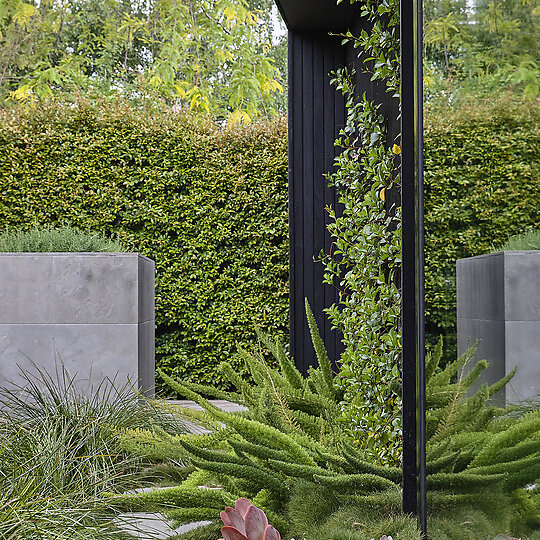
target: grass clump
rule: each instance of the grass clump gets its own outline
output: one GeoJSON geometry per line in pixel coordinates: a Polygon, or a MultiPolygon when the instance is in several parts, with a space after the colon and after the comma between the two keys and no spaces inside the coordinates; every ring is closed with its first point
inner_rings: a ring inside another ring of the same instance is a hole
{"type": "Polygon", "coordinates": [[[142,481],[144,465],[142,458],[130,456],[121,450],[118,440],[118,433],[125,429],[134,427],[150,429],[155,423],[165,430],[182,429],[171,417],[155,410],[149,401],[141,401],[128,387],[116,391],[112,383],[103,384],[92,397],[80,393],[64,368],[54,377],[41,372],[36,376],[23,372],[23,384],[0,390],[0,539],[94,539],[124,538],[113,520],[115,513],[110,502],[109,492],[125,490],[142,481]]]}
{"type": "Polygon", "coordinates": [[[30,230],[14,230],[6,229],[4,233],[0,235],[0,252],[120,252],[125,251],[120,243],[96,232],[84,231],[68,225],[63,225],[59,227],[47,226],[36,227],[30,230]]]}
{"type": "Polygon", "coordinates": [[[540,250],[540,229],[525,232],[521,234],[515,235],[510,237],[500,249],[502,251],[527,250],[540,250]]]}

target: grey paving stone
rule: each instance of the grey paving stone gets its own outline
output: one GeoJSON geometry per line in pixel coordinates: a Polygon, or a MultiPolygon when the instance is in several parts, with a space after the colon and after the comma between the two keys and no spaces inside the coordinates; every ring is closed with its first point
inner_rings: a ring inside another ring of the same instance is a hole
{"type": "MultiPolygon", "coordinates": [[[[230,412],[237,412],[247,410],[247,407],[239,404],[230,402],[225,400],[210,400],[211,403],[225,411],[230,412]]],[[[204,410],[200,405],[193,401],[189,400],[166,400],[167,403],[196,410],[204,410]]]]}
{"type": "Polygon", "coordinates": [[[167,539],[179,534],[183,534],[200,527],[210,524],[210,521],[200,521],[182,525],[178,527],[174,528],[163,514],[157,513],[134,512],[121,514],[114,521],[122,531],[136,538],[148,540],[158,540],[167,539]]]}

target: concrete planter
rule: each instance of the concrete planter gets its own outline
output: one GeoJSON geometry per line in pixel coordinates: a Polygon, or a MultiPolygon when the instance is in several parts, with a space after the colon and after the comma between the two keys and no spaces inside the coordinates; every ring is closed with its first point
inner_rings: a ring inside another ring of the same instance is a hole
{"type": "Polygon", "coordinates": [[[83,392],[93,391],[104,379],[115,380],[116,387],[129,383],[153,396],[155,363],[154,358],[154,262],[142,255],[125,253],[0,253],[0,386],[5,386],[7,381],[20,382],[20,368],[32,371],[32,363],[51,374],[55,373],[56,363],[60,358],[71,376],[76,376],[77,384],[83,392]]]}
{"type": "Polygon", "coordinates": [[[481,340],[476,355],[477,359],[486,358],[490,363],[490,367],[485,373],[483,381],[491,383],[510,372],[518,365],[518,371],[499,399],[513,402],[534,397],[540,393],[540,251],[508,251],[457,260],[457,310],[458,354],[462,354],[477,340],[481,340]]]}

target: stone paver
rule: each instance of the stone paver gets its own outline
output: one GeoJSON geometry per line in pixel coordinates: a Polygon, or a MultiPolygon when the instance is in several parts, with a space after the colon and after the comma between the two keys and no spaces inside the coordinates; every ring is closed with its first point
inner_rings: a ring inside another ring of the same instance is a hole
{"type": "MultiPolygon", "coordinates": [[[[247,410],[245,406],[234,403],[224,400],[210,400],[211,403],[216,406],[227,412],[237,412],[247,410]]],[[[193,401],[189,400],[166,400],[166,403],[170,404],[202,411],[203,409],[200,405],[193,401]]]]}
{"type": "MultiPolygon", "coordinates": [[[[135,538],[150,540],[159,540],[166,539],[179,534],[183,534],[202,526],[212,523],[211,521],[201,521],[184,524],[176,528],[172,528],[170,522],[163,514],[157,513],[133,512],[120,514],[115,520],[121,530],[135,538]]],[[[213,404],[228,412],[233,412],[246,410],[246,407],[223,400],[210,400],[213,404]]],[[[190,400],[165,400],[169,404],[199,410],[203,410],[203,408],[195,402],[190,400]]],[[[127,493],[141,493],[167,488],[157,488],[146,487],[136,489],[127,493]]],[[[193,431],[197,433],[208,432],[206,429],[193,425],[193,431]]]]}
{"type": "MultiPolygon", "coordinates": [[[[211,403],[227,412],[237,412],[247,410],[245,406],[223,400],[210,400],[211,403]]],[[[205,410],[200,405],[193,401],[189,400],[171,400],[163,400],[163,402],[169,405],[201,411],[205,410]]],[[[189,421],[184,420],[186,428],[193,433],[202,434],[210,433],[210,430],[195,424],[189,421]]]]}
{"type": "Polygon", "coordinates": [[[173,529],[165,516],[159,513],[132,512],[128,513],[120,514],[115,520],[121,530],[135,538],[149,540],[158,540],[167,539],[179,534],[183,534],[200,527],[212,523],[211,521],[200,521],[182,525],[173,529]]]}

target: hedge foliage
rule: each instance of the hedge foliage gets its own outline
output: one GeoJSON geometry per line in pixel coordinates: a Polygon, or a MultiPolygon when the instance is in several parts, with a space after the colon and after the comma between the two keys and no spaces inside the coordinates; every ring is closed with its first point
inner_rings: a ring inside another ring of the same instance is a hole
{"type": "Polygon", "coordinates": [[[82,100],[74,105],[50,104],[28,110],[8,110],[0,111],[0,228],[19,227],[29,229],[36,225],[63,223],[112,235],[126,248],[147,255],[156,261],[156,340],[157,364],[168,374],[189,381],[205,382],[219,385],[223,381],[216,368],[221,361],[233,361],[237,345],[255,341],[254,323],[273,335],[288,331],[288,278],[286,122],[282,119],[246,126],[222,127],[188,112],[151,106],[139,111],[122,104],[91,104],[82,100]]]}
{"type": "MultiPolygon", "coordinates": [[[[235,362],[236,345],[254,341],[253,322],[270,334],[287,333],[288,290],[287,205],[286,171],[287,165],[285,121],[221,128],[201,117],[156,106],[140,111],[121,104],[92,105],[80,99],[75,105],[49,104],[36,109],[0,110],[0,229],[66,224],[115,236],[125,248],[151,256],[156,262],[157,364],[172,376],[190,381],[223,383],[216,367],[223,360],[235,362]]],[[[487,252],[511,236],[540,224],[539,123],[540,103],[498,102],[451,110],[426,110],[425,132],[427,330],[431,335],[455,332],[455,259],[487,252]]]]}
{"type": "Polygon", "coordinates": [[[488,103],[475,103],[460,109],[426,110],[425,136],[425,169],[426,285],[426,330],[432,334],[446,334],[449,339],[448,347],[455,343],[456,306],[455,267],[456,259],[491,252],[494,246],[502,246],[508,237],[538,227],[540,221],[540,101],[516,102],[508,98],[488,103]]]}

